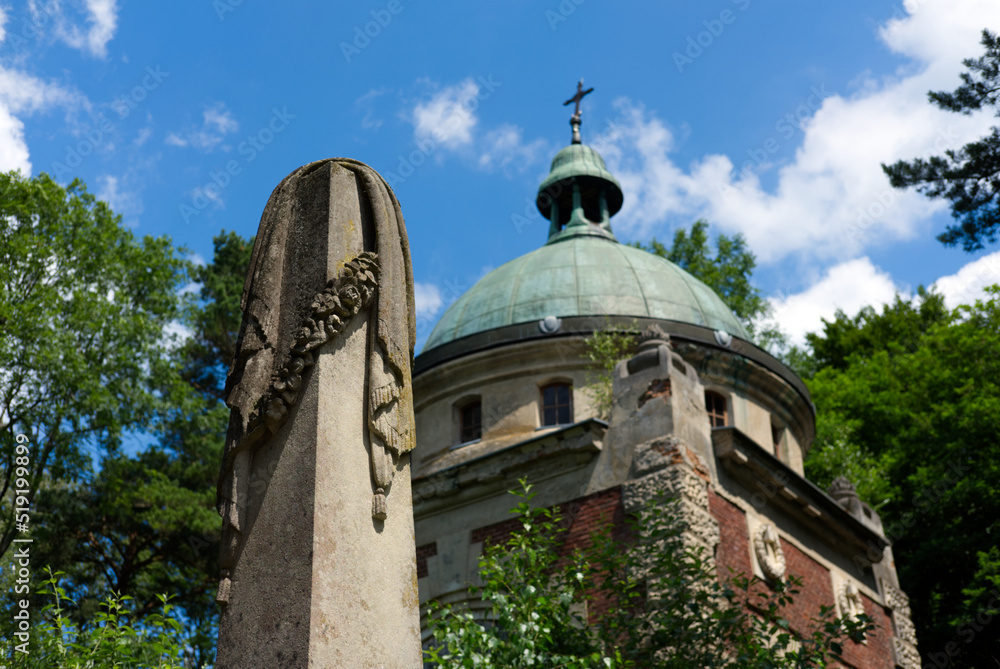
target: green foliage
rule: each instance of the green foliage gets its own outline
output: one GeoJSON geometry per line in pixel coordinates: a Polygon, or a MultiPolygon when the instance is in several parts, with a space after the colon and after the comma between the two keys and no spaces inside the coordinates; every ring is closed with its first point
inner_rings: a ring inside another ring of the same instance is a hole
{"type": "MultiPolygon", "coordinates": [[[[239,301],[252,244],[231,232],[215,238],[215,257],[207,266],[190,268],[191,276],[202,285],[197,297],[189,294],[182,309],[174,296],[172,317],[180,319],[193,333],[182,344],[160,352],[156,377],[150,377],[148,392],[155,398],[142,425],[155,441],[133,455],[105,449],[96,471],[86,471],[75,478],[45,477],[39,487],[32,515],[33,559],[40,564],[50,564],[65,574],[61,586],[77,604],[63,615],[78,625],[87,625],[101,610],[105,592],[117,592],[129,597],[131,614],[142,622],[160,608],[159,592],[177,593],[170,605],[178,609],[192,631],[183,653],[188,666],[207,666],[213,661],[218,609],[213,597],[218,580],[217,558],[220,523],[215,507],[215,489],[229,413],[223,401],[225,379],[241,317],[239,301]]],[[[94,209],[107,208],[101,203],[94,203],[94,209]]],[[[81,329],[96,325],[84,322],[81,329]]]]}
{"type": "Polygon", "coordinates": [[[731,237],[721,234],[716,237],[714,257],[708,235],[708,223],[703,219],[695,222],[689,231],[682,229],[676,231],[672,244],[669,248],[654,238],[647,244],[635,243],[634,246],[671,261],[703,282],[718,294],[725,303],[742,322],[754,339],[764,348],[784,343],[784,337],[773,326],[766,324],[771,312],[770,305],[750,281],[756,262],[755,256],[749,249],[742,234],[731,237]]]}
{"type": "Polygon", "coordinates": [[[522,526],[502,543],[487,545],[480,560],[481,587],[472,591],[492,605],[486,621],[476,621],[469,612],[431,603],[430,624],[436,644],[427,652],[428,661],[443,667],[563,668],[586,669],[788,668],[825,667],[827,661],[839,659],[846,639],[857,641],[874,628],[867,616],[849,620],[834,619],[829,608],[821,609],[811,628],[800,637],[781,614],[798,592],[799,582],[793,579],[772,586],[738,575],[729,586],[721,583],[701,552],[685,545],[677,500],[665,497],[653,500],[630,524],[626,533],[614,533],[607,527],[582,549],[569,554],[562,548],[567,525],[557,510],[531,507],[532,489],[522,481],[523,490],[512,493],[522,499],[514,510],[522,526]]]}
{"type": "Polygon", "coordinates": [[[45,174],[29,179],[15,172],[0,174],[0,434],[0,458],[4,463],[0,483],[0,554],[6,552],[15,533],[10,499],[15,438],[20,432],[30,437],[29,499],[33,499],[43,481],[79,481],[91,467],[87,448],[115,454],[125,433],[148,428],[159,405],[158,391],[170,376],[169,341],[163,328],[179,314],[177,291],[186,278],[186,262],[178,256],[168,238],[136,240],[104,202],[97,201],[78,180],[64,189],[45,174]]]}
{"type": "MultiPolygon", "coordinates": [[[[943,155],[898,162],[890,166],[881,165],[894,188],[915,186],[919,192],[933,198],[944,198],[950,201],[953,217],[961,222],[957,225],[950,225],[938,238],[942,243],[951,246],[961,243],[965,251],[970,252],[983,248],[983,242],[995,243],[1000,226],[1000,128],[994,126],[988,136],[957,149],[947,149],[943,155]]],[[[953,92],[929,92],[929,100],[942,109],[965,114],[988,107],[993,108],[996,115],[1000,116],[1000,38],[988,30],[983,30],[981,42],[985,52],[982,57],[962,61],[968,71],[961,74],[963,84],[953,92]]]]}
{"type": "Polygon", "coordinates": [[[613,400],[613,371],[618,362],[629,357],[635,350],[635,332],[622,326],[609,326],[604,329],[595,331],[585,339],[586,348],[585,357],[593,363],[589,378],[590,384],[585,389],[593,402],[598,417],[604,420],[610,420],[613,400]]]}
{"type": "Polygon", "coordinates": [[[38,560],[54,564],[67,573],[64,586],[80,604],[71,615],[82,623],[97,610],[100,592],[122,592],[134,598],[133,612],[140,618],[158,609],[158,592],[178,593],[171,603],[180,609],[193,632],[185,657],[194,666],[205,666],[213,661],[218,612],[214,597],[218,576],[217,558],[220,523],[215,507],[215,488],[230,410],[223,403],[225,378],[233,353],[241,317],[240,296],[253,242],[225,232],[215,238],[215,253],[211,263],[192,269],[193,278],[202,285],[197,297],[190,296],[182,315],[192,334],[172,355],[170,373],[160,386],[161,405],[153,431],[158,440],[133,456],[112,454],[102,459],[100,471],[80,484],[49,486],[40,493],[37,508],[38,560]]]}
{"type": "Polygon", "coordinates": [[[223,399],[226,373],[235,354],[236,340],[242,316],[241,297],[254,239],[244,239],[234,232],[223,232],[214,238],[214,257],[211,263],[194,269],[192,278],[201,285],[199,300],[188,303],[187,322],[194,332],[184,349],[185,377],[194,388],[217,399],[223,399]]]}
{"type": "Polygon", "coordinates": [[[808,383],[820,418],[817,440],[806,462],[807,472],[823,483],[832,476],[838,459],[860,479],[859,493],[879,506],[887,537],[892,543],[900,580],[908,592],[922,652],[928,657],[954,643],[950,667],[987,667],[1000,653],[996,634],[977,632],[995,607],[1000,559],[1000,498],[996,483],[1000,478],[1000,355],[1000,288],[993,287],[988,298],[949,313],[936,295],[924,294],[918,307],[898,301],[879,314],[867,309],[852,319],[841,315],[814,344],[824,365],[808,383]]]}
{"type": "Polygon", "coordinates": [[[67,614],[76,605],[59,583],[60,573],[49,572],[49,578],[42,582],[39,593],[47,603],[40,609],[28,609],[32,619],[26,637],[17,637],[16,632],[24,633],[19,627],[15,629],[13,619],[15,607],[9,606],[4,611],[3,634],[0,640],[0,656],[16,669],[152,669],[184,669],[181,659],[185,640],[182,633],[182,625],[172,613],[173,609],[166,596],[160,594],[158,612],[146,615],[139,621],[133,611],[131,597],[113,594],[106,597],[98,611],[84,624],[67,614]]]}
{"type": "Polygon", "coordinates": [[[921,286],[918,290],[916,301],[904,299],[897,294],[893,303],[884,305],[880,314],[871,306],[863,307],[854,317],[849,317],[842,311],[838,310],[833,321],[823,320],[823,334],[810,333],[806,337],[818,368],[846,369],[850,357],[866,358],[883,351],[893,354],[913,351],[920,345],[923,337],[932,326],[950,322],[953,314],[945,307],[943,295],[925,289],[921,286]]]}
{"type": "Polygon", "coordinates": [[[887,500],[888,491],[885,467],[864,445],[864,439],[859,437],[856,425],[839,413],[828,411],[817,416],[817,433],[805,463],[805,473],[807,478],[826,490],[838,476],[844,476],[853,483],[860,498],[879,510],[887,500]]]}

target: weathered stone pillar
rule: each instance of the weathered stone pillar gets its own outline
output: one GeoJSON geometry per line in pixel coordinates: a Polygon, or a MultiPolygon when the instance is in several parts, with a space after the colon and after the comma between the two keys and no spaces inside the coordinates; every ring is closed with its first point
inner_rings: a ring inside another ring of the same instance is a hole
{"type": "Polygon", "coordinates": [[[414,440],[411,369],[414,328],[413,288],[407,239],[398,203],[381,177],[365,165],[345,158],[304,165],[281,182],[270,198],[260,223],[242,300],[244,318],[227,387],[231,418],[217,500],[223,519],[219,600],[222,607],[216,667],[220,669],[292,668],[415,669],[422,666],[409,463],[414,440]]]}

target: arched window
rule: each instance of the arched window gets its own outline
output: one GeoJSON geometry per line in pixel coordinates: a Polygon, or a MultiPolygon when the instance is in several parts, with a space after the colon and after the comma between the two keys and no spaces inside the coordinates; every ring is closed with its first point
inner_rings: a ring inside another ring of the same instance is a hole
{"type": "Polygon", "coordinates": [[[773,450],[774,455],[780,459],[782,459],[782,446],[785,434],[785,429],[772,421],[771,427],[773,450]]]}
{"type": "Polygon", "coordinates": [[[542,413],[542,426],[566,424],[573,422],[572,397],[572,386],[567,383],[552,383],[541,388],[542,413]]]}
{"type": "Polygon", "coordinates": [[[459,409],[460,419],[460,442],[464,443],[476,440],[481,438],[482,434],[481,405],[481,401],[473,401],[463,406],[459,409]]]}
{"type": "Polygon", "coordinates": [[[711,427],[724,427],[728,424],[727,400],[723,395],[712,391],[705,391],[705,404],[711,427]]]}

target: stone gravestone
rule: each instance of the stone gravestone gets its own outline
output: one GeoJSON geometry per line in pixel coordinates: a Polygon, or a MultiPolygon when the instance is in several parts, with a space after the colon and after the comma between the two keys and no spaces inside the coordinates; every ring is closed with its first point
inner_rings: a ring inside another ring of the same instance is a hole
{"type": "Polygon", "coordinates": [[[218,507],[223,519],[217,669],[282,669],[323,667],[408,669],[422,666],[409,459],[415,441],[411,373],[414,327],[413,285],[407,237],[398,202],[382,178],[367,165],[348,159],[331,159],[308,164],[286,177],[272,193],[262,216],[242,297],[243,320],[226,391],[231,414],[218,492],[218,507]]]}

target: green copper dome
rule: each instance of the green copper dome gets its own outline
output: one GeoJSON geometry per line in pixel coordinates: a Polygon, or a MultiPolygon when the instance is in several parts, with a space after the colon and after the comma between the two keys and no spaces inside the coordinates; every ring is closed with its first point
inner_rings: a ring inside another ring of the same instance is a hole
{"type": "Polygon", "coordinates": [[[448,308],[423,347],[424,351],[471,334],[518,323],[537,321],[549,316],[564,317],[609,315],[656,318],[696,324],[748,339],[740,322],[712,289],[674,264],[653,254],[610,240],[589,236],[580,236],[547,245],[507,263],[485,276],[448,308]]]}
{"type": "Polygon", "coordinates": [[[713,290],[675,264],[648,252],[619,243],[611,231],[609,218],[622,207],[622,190],[598,153],[590,147],[576,143],[560,151],[553,160],[550,174],[539,188],[537,206],[551,222],[547,244],[538,249],[511,261],[485,276],[449,307],[432,332],[422,350],[428,350],[469,335],[511,325],[539,321],[547,317],[616,316],[663,319],[684,322],[722,331],[748,339],[740,322],[713,290]]]}

